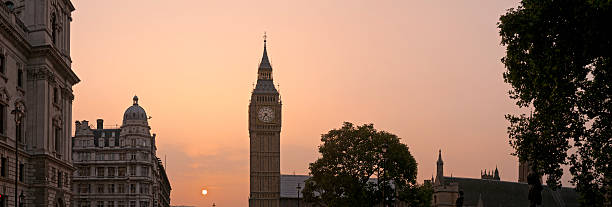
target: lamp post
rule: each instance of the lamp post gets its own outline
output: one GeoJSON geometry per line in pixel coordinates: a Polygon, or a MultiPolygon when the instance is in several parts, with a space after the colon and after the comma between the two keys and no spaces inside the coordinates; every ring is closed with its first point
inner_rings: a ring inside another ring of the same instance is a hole
{"type": "Polygon", "coordinates": [[[300,193],[301,187],[299,182],[296,188],[297,190],[297,207],[299,207],[300,201],[300,193]]]}
{"type": "Polygon", "coordinates": [[[386,176],[385,169],[385,161],[386,156],[385,155],[388,149],[388,145],[386,143],[382,145],[382,165],[383,171],[382,175],[383,185],[381,190],[382,190],[383,203],[383,207],[384,207],[388,206],[386,204],[385,190],[384,177],[386,176]]]}
{"type": "MultiPolygon", "coordinates": [[[[15,148],[15,192],[14,190],[15,196],[15,207],[19,206],[18,203],[18,185],[19,171],[18,152],[18,148],[20,139],[22,135],[21,134],[21,123],[23,116],[24,118],[24,113],[17,104],[16,106],[15,104],[15,109],[11,112],[14,116],[16,125],[15,148]]],[[[21,196],[25,197],[22,192],[21,196]]]]}
{"type": "Polygon", "coordinates": [[[22,207],[23,206],[23,202],[25,199],[25,197],[23,193],[23,190],[22,190],[20,195],[19,198],[20,199],[19,202],[19,207],[22,207]]]}

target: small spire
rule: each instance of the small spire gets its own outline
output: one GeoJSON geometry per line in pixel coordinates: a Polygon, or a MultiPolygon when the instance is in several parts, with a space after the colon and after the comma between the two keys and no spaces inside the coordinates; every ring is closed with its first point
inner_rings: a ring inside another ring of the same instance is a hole
{"type": "Polygon", "coordinates": [[[133,105],[138,105],[138,97],[135,95],[133,98],[133,105]]]}
{"type": "Polygon", "coordinates": [[[440,163],[443,163],[441,156],[441,149],[439,150],[439,154],[438,161],[436,162],[440,163]]]}

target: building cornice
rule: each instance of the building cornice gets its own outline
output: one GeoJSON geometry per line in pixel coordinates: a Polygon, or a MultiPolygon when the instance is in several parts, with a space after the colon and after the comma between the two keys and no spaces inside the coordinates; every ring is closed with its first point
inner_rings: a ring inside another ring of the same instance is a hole
{"type": "Polygon", "coordinates": [[[60,55],[59,51],[54,47],[50,45],[43,45],[37,46],[32,48],[32,52],[31,57],[48,57],[56,67],[57,70],[60,76],[70,84],[70,86],[74,85],[80,82],[80,80],[76,74],[72,70],[70,66],[63,59],[60,55]]]}

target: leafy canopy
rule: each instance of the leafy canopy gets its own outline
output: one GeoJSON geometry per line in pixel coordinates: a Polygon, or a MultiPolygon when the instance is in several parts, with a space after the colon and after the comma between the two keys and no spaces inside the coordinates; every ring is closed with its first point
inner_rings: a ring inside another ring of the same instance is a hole
{"type": "Polygon", "coordinates": [[[420,187],[416,186],[417,164],[405,144],[400,143],[400,139],[396,135],[383,131],[378,131],[370,124],[355,127],[352,123],[345,122],[341,129],[334,129],[323,135],[321,139],[323,143],[319,148],[322,157],[309,165],[310,173],[312,177],[307,180],[303,192],[305,201],[328,206],[373,206],[383,201],[383,194],[389,205],[395,198],[417,204],[422,203],[428,207],[431,194],[426,187],[420,187]],[[379,182],[370,179],[377,177],[379,182]],[[395,189],[400,196],[395,196],[395,189]],[[386,147],[386,152],[382,149],[386,147]]]}
{"type": "Polygon", "coordinates": [[[537,173],[547,175],[547,185],[554,187],[561,186],[560,179],[563,173],[561,166],[567,164],[571,165],[572,182],[576,184],[577,191],[581,194],[585,205],[600,206],[604,203],[610,204],[612,193],[612,109],[612,57],[612,0],[523,0],[518,8],[510,10],[500,17],[499,27],[502,45],[506,46],[506,56],[501,59],[507,69],[503,76],[505,81],[511,85],[510,98],[514,99],[519,107],[531,110],[531,114],[507,115],[510,125],[508,129],[511,145],[519,159],[530,161],[537,173]]]}

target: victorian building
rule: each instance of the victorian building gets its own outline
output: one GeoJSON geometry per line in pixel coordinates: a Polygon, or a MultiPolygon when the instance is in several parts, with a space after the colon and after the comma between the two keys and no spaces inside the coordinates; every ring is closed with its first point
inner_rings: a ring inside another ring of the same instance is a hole
{"type": "Polygon", "coordinates": [[[160,160],[156,155],[156,135],[151,133],[151,128],[148,124],[148,117],[145,111],[138,103],[138,97],[134,96],[132,105],[126,110],[123,117],[123,124],[118,128],[105,128],[103,120],[98,118],[95,128],[89,125],[88,121],[76,121],[76,128],[72,146],[74,165],[77,170],[74,174],[73,186],[75,195],[75,206],[84,207],[169,207],[171,187],[165,169],[160,160]]]}
{"type": "Polygon", "coordinates": [[[70,206],[73,195],[71,189],[71,176],[74,170],[72,163],[71,142],[72,102],[74,98],[72,86],[80,81],[71,68],[70,45],[70,32],[71,14],[75,9],[69,0],[0,0],[0,206],[70,206]]]}

